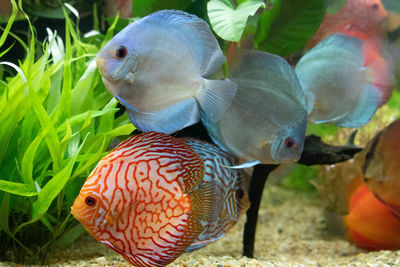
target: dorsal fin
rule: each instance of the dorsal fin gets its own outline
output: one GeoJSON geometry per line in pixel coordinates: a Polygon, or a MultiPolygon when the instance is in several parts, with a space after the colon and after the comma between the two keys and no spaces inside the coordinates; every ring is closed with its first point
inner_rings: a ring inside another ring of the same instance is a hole
{"type": "Polygon", "coordinates": [[[221,67],[225,60],[224,54],[223,54],[215,37],[212,33],[207,23],[203,20],[194,15],[182,11],[174,10],[163,10],[150,14],[142,20],[152,22],[168,27],[169,30],[175,30],[179,33],[185,44],[189,46],[196,63],[197,63],[202,76],[206,77],[216,72],[221,67]]]}

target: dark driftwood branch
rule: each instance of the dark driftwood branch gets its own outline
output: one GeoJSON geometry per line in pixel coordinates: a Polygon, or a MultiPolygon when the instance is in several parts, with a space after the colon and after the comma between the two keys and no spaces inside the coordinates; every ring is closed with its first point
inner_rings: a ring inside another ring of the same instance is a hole
{"type": "MultiPolygon", "coordinates": [[[[254,245],[257,221],[259,208],[265,183],[270,173],[280,165],[273,165],[261,164],[254,167],[252,177],[249,188],[249,197],[251,205],[246,214],[247,215],[247,219],[244,230],[243,241],[243,256],[253,257],[254,251],[254,245]]],[[[350,159],[357,153],[363,149],[353,145],[339,146],[334,146],[323,143],[320,137],[312,135],[306,137],[304,146],[304,150],[298,163],[309,166],[314,165],[322,165],[339,163],[350,159]]]]}

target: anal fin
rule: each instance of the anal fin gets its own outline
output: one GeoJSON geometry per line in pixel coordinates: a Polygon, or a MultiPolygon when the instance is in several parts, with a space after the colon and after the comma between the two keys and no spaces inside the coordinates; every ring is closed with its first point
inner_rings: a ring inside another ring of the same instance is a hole
{"type": "Polygon", "coordinates": [[[379,106],[382,96],[382,94],[378,88],[373,85],[368,83],[364,86],[362,95],[361,95],[359,100],[354,109],[346,115],[334,121],[329,122],[338,126],[349,128],[358,128],[369,122],[379,106]]]}
{"type": "Polygon", "coordinates": [[[143,113],[128,109],[128,114],[132,123],[139,129],[144,132],[154,131],[169,134],[173,133],[186,127],[192,125],[196,123],[200,120],[200,112],[198,104],[194,98],[188,98],[166,108],[150,113],[143,113]]]}

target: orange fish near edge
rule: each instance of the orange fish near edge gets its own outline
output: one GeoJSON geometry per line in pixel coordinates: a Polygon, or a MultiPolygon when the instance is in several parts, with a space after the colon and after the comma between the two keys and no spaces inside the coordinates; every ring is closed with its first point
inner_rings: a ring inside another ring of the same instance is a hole
{"type": "Polygon", "coordinates": [[[348,30],[361,32],[369,36],[370,39],[374,39],[374,42],[381,43],[382,36],[384,36],[383,24],[387,16],[387,12],[381,1],[382,0],[347,0],[346,4],[335,14],[331,15],[327,13],[324,18],[323,22],[311,41],[307,45],[308,49],[316,45],[316,44],[330,35],[338,32],[343,33],[348,30]]]}
{"type": "Polygon", "coordinates": [[[352,243],[359,247],[367,250],[396,249],[400,249],[400,221],[396,219],[387,207],[383,204],[369,191],[365,185],[361,185],[351,197],[349,207],[349,214],[345,218],[345,223],[349,230],[349,238],[352,243]]]}

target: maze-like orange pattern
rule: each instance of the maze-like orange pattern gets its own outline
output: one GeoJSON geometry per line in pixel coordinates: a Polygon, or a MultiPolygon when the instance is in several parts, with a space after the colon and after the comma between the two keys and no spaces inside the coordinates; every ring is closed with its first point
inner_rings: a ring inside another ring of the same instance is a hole
{"type": "Polygon", "coordinates": [[[245,190],[240,171],[222,167],[236,164],[235,159],[213,145],[194,139],[178,139],[164,134],[152,132],[131,137],[122,143],[101,160],[88,178],[72,208],[72,213],[96,239],[123,255],[128,261],[137,266],[163,266],[171,262],[186,250],[193,250],[219,238],[237,221],[239,214],[246,205],[247,196],[238,199],[238,190],[245,190]],[[94,205],[90,206],[85,202],[88,197],[96,200],[94,205]]]}

